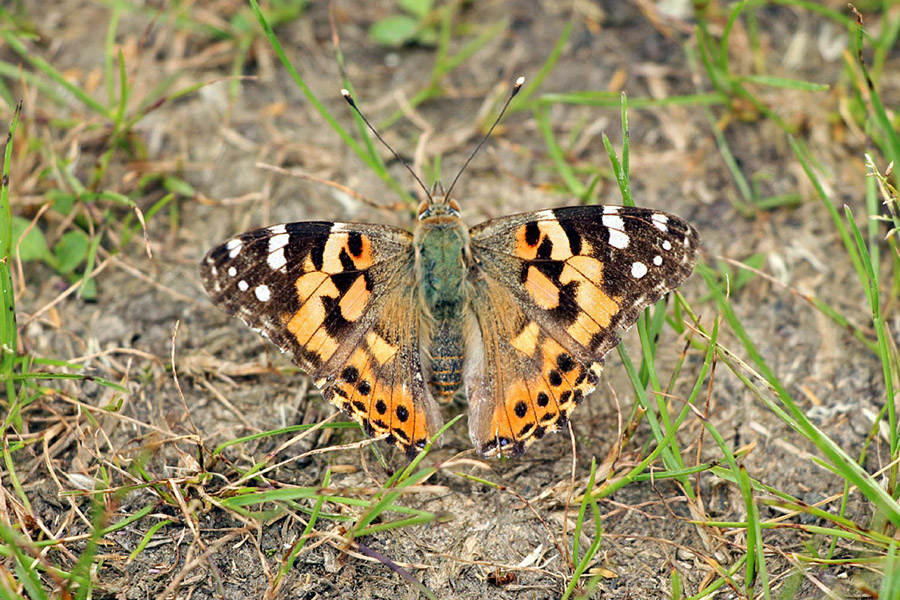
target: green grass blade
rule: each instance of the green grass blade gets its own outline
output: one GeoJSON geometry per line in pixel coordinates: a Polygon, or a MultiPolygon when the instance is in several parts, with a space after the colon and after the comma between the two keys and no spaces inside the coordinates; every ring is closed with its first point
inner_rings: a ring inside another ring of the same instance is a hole
{"type": "Polygon", "coordinates": [[[848,230],[838,211],[827,194],[821,182],[813,169],[809,158],[804,150],[792,135],[788,139],[794,153],[817,192],[818,196],[831,218],[832,222],[842,241],[845,249],[861,282],[865,280],[865,270],[848,230]]]}
{"type": "MultiPolygon", "coordinates": [[[[109,23],[107,27],[104,52],[104,76],[107,95],[107,105],[112,106],[116,103],[115,94],[115,72],[113,58],[115,55],[115,47],[116,35],[121,12],[121,5],[118,3],[113,3],[112,10],[109,23]]],[[[122,53],[120,49],[119,56],[121,62],[122,53]]]]}
{"type": "Polygon", "coordinates": [[[17,130],[22,107],[21,101],[17,106],[10,126],[5,147],[2,170],[0,174],[0,313],[0,373],[0,377],[5,379],[7,401],[11,401],[17,396],[12,378],[18,345],[15,296],[11,278],[12,250],[12,216],[9,193],[10,172],[14,137],[17,130]]]}
{"type": "Polygon", "coordinates": [[[580,198],[588,191],[575,174],[574,169],[569,165],[564,152],[557,141],[551,126],[547,107],[535,106],[534,116],[547,147],[548,154],[553,162],[556,172],[560,177],[570,193],[580,198]]]}
{"type": "Polygon", "coordinates": [[[577,563],[561,600],[569,598],[581,577],[594,561],[602,542],[602,519],[593,489],[596,475],[596,459],[594,458],[591,465],[591,469],[587,488],[581,503],[574,533],[573,560],[577,563]],[[581,536],[582,530],[585,520],[587,506],[591,506],[591,511],[595,521],[595,535],[589,547],[582,558],[578,559],[578,540],[581,536]]]}
{"type": "Polygon", "coordinates": [[[812,91],[816,92],[827,91],[831,88],[826,84],[822,84],[800,80],[774,76],[770,75],[746,75],[744,76],[736,77],[735,81],[746,83],[750,83],[780,88],[794,89],[804,91],[812,91]]]}
{"type": "Polygon", "coordinates": [[[754,500],[753,491],[748,473],[742,464],[738,472],[739,478],[739,486],[744,501],[747,514],[747,555],[745,584],[749,597],[754,597],[753,591],[758,577],[764,598],[769,599],[770,595],[767,570],[765,560],[765,550],[763,542],[758,509],[754,500]]]}
{"type": "Polygon", "coordinates": [[[393,189],[405,197],[405,193],[402,188],[378,162],[349,134],[331,114],[311,90],[304,79],[294,67],[286,55],[282,46],[264,16],[256,0],[249,0],[257,19],[274,51],[296,84],[313,107],[326,122],[340,137],[345,144],[376,174],[393,189]]]}
{"type": "MultiPolygon", "coordinates": [[[[855,222],[850,208],[845,205],[845,213],[847,221],[850,225],[865,272],[866,278],[861,282],[867,293],[873,317],[873,324],[877,336],[879,352],[885,384],[886,404],[889,421],[891,456],[894,461],[898,455],[898,446],[897,417],[894,398],[892,366],[894,362],[894,356],[888,345],[888,337],[881,312],[881,305],[877,273],[869,254],[861,233],[855,222]]],[[[896,480],[897,467],[893,467],[890,472],[889,481],[893,484],[896,480]]]]}
{"type": "Polygon", "coordinates": [[[900,528],[900,507],[885,489],[867,473],[829,437],[813,424],[788,392],[762,356],[750,338],[718,284],[712,271],[703,264],[698,264],[696,270],[706,282],[710,290],[714,292],[716,301],[732,331],[738,338],[766,383],[773,389],[787,411],[784,415],[790,417],[790,424],[819,449],[844,478],[850,481],[881,511],[885,518],[900,528]]]}
{"type": "MultiPolygon", "coordinates": [[[[542,94],[537,102],[541,104],[564,104],[592,106],[609,108],[622,106],[621,93],[606,91],[591,90],[571,92],[542,94]]],[[[727,105],[727,99],[723,94],[717,93],[672,96],[657,99],[651,98],[629,97],[628,106],[633,109],[655,108],[673,106],[702,106],[727,105]]]]}
{"type": "Polygon", "coordinates": [[[884,558],[884,576],[880,588],[878,598],[900,598],[900,562],[897,555],[897,545],[893,539],[884,558]]]}
{"type": "Polygon", "coordinates": [[[857,62],[863,74],[872,108],[874,112],[874,122],[883,136],[882,148],[888,161],[900,165],[900,135],[898,135],[896,126],[888,115],[862,54],[863,50],[863,30],[861,17],[857,11],[859,20],[857,24],[856,49],[857,62]]]}
{"type": "Polygon", "coordinates": [[[129,555],[128,562],[133,562],[148,545],[157,531],[171,524],[175,524],[175,521],[168,519],[164,519],[155,523],[149,527],[133,551],[129,555]]]}
{"type": "MultiPolygon", "coordinates": [[[[319,496],[316,500],[313,510],[302,533],[290,550],[287,557],[279,570],[273,585],[274,589],[278,589],[282,580],[292,569],[296,559],[299,555],[313,531],[321,513],[324,502],[324,496],[319,496]]],[[[322,481],[322,487],[326,488],[330,485],[331,479],[331,468],[325,470],[326,471],[322,481]]]]}
{"type": "Polygon", "coordinates": [[[748,4],[749,0],[741,0],[730,12],[719,41],[718,68],[724,73],[729,71],[728,64],[728,44],[731,32],[735,23],[748,4]]]}
{"type": "Polygon", "coordinates": [[[37,562],[21,550],[30,543],[4,523],[0,521],[0,537],[6,547],[6,554],[12,557],[14,562],[13,567],[18,579],[18,583],[22,585],[31,600],[45,600],[49,598],[44,588],[39,575],[36,570],[37,562]]]}
{"type": "Polygon", "coordinates": [[[43,73],[88,107],[103,117],[111,119],[112,115],[109,109],[93,98],[79,87],[69,81],[53,66],[35,53],[29,51],[22,42],[10,30],[1,30],[0,34],[14,51],[27,61],[37,70],[43,73]]]}
{"type": "Polygon", "coordinates": [[[723,159],[737,186],[745,202],[741,202],[732,198],[732,203],[738,212],[747,217],[754,217],[757,211],[753,208],[754,198],[752,188],[743,173],[735,158],[723,133],[719,127],[717,120],[710,110],[706,108],[705,112],[709,125],[723,159]]]}

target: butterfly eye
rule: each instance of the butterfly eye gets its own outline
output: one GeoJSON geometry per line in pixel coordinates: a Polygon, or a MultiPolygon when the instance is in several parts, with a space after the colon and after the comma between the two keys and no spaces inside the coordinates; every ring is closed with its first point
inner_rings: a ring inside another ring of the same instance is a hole
{"type": "Polygon", "coordinates": [[[428,209],[429,205],[427,201],[424,201],[420,203],[420,204],[417,211],[417,219],[421,219],[428,209]]]}
{"type": "Polygon", "coordinates": [[[454,212],[458,214],[460,213],[460,207],[458,203],[455,200],[451,199],[448,204],[450,209],[454,212]]]}

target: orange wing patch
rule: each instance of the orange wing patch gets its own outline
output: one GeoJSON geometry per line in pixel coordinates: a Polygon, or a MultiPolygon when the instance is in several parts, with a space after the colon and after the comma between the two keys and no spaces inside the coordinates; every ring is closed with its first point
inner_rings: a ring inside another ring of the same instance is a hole
{"type": "Polygon", "coordinates": [[[587,347],[591,347],[591,343],[595,336],[608,329],[613,319],[620,309],[622,298],[608,295],[603,289],[603,265],[601,261],[589,256],[573,256],[566,261],[558,280],[563,287],[575,283],[574,301],[581,311],[573,323],[567,328],[567,332],[577,341],[587,347]]]}
{"type": "Polygon", "coordinates": [[[532,220],[519,226],[515,233],[515,252],[518,257],[527,261],[524,278],[524,287],[529,296],[538,307],[545,310],[559,309],[566,293],[572,297],[568,299],[575,304],[579,313],[575,319],[567,328],[567,333],[580,344],[590,349],[593,338],[609,327],[614,316],[619,312],[622,298],[611,296],[603,290],[604,274],[603,262],[591,255],[592,249],[590,242],[583,236],[556,220],[532,220]]]}
{"type": "Polygon", "coordinates": [[[558,307],[560,302],[560,288],[538,268],[535,266],[529,266],[527,271],[525,283],[525,288],[537,305],[543,309],[550,310],[558,307]]]}
{"type": "Polygon", "coordinates": [[[306,272],[295,280],[294,286],[300,308],[294,313],[282,315],[285,326],[308,357],[314,357],[321,363],[326,363],[335,353],[341,343],[336,333],[344,330],[362,317],[372,295],[371,285],[364,270],[372,265],[373,261],[371,240],[365,235],[355,232],[349,233],[333,233],[326,239],[321,252],[311,251],[305,261],[306,272]]]}
{"type": "Polygon", "coordinates": [[[560,261],[583,252],[590,252],[589,248],[583,248],[584,241],[580,239],[576,241],[568,231],[556,220],[543,220],[541,221],[530,221],[520,226],[515,233],[516,245],[516,252],[519,258],[527,260],[546,259],[560,261]]]}
{"type": "Polygon", "coordinates": [[[327,239],[321,255],[321,264],[316,265],[316,256],[312,254],[309,258],[312,267],[330,274],[342,273],[349,270],[363,270],[373,265],[373,257],[371,241],[367,236],[356,232],[333,232],[327,239]]]}
{"type": "Polygon", "coordinates": [[[524,327],[520,333],[513,338],[510,342],[513,348],[527,357],[532,356],[537,348],[540,330],[538,324],[534,322],[530,322],[524,327]]]}
{"type": "Polygon", "coordinates": [[[515,456],[521,454],[526,447],[549,432],[565,426],[569,414],[596,386],[603,364],[582,349],[568,349],[537,321],[528,318],[509,291],[492,278],[483,278],[474,289],[473,304],[480,308],[472,313],[480,325],[481,338],[472,342],[480,345],[473,353],[474,359],[469,365],[466,379],[470,408],[470,434],[477,450],[485,456],[515,456]]]}
{"type": "Polygon", "coordinates": [[[569,312],[574,319],[566,328],[567,333],[576,341],[586,347],[590,348],[594,337],[609,328],[613,319],[620,309],[622,298],[617,296],[611,296],[603,290],[603,262],[590,256],[574,255],[558,262],[546,262],[536,261],[525,266],[524,287],[529,296],[539,308],[546,310],[560,309],[563,302],[567,301],[575,307],[569,312]]]}

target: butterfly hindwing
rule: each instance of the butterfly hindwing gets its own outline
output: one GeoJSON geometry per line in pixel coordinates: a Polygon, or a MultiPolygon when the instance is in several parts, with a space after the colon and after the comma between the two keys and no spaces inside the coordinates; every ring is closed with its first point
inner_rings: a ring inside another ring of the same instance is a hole
{"type": "Polygon", "coordinates": [[[439,409],[428,388],[422,373],[419,340],[420,323],[416,296],[409,293],[413,288],[414,279],[411,273],[382,288],[385,294],[376,322],[365,334],[344,365],[338,372],[319,383],[326,398],[347,412],[363,425],[367,433],[372,436],[386,435],[389,442],[401,448],[410,456],[424,447],[428,440],[436,434],[442,423],[439,409]]]}
{"type": "Polygon", "coordinates": [[[422,381],[418,347],[418,318],[409,298],[396,291],[411,286],[413,262],[412,236],[405,231],[384,226],[321,222],[304,222],[269,227],[239,235],[210,250],[201,264],[201,279],[214,303],[273,341],[283,351],[290,351],[295,362],[312,376],[325,397],[355,418],[373,435],[388,434],[405,452],[437,430],[441,419],[422,381]]]}
{"type": "Polygon", "coordinates": [[[470,339],[471,354],[466,367],[466,385],[469,401],[469,422],[470,436],[475,447],[481,454],[515,456],[521,454],[526,446],[546,433],[564,426],[569,413],[595,388],[602,364],[591,359],[586,353],[574,354],[555,339],[536,321],[527,316],[510,289],[485,272],[472,284],[473,318],[478,322],[470,339]]]}
{"type": "Polygon", "coordinates": [[[632,326],[642,310],[679,285],[692,272],[700,242],[696,231],[683,219],[653,210],[629,207],[584,206],[542,211],[496,219],[471,229],[471,248],[477,268],[470,276],[474,292],[472,308],[478,323],[481,348],[467,373],[470,407],[470,433],[477,448],[484,454],[517,454],[546,431],[558,428],[579,399],[594,389],[604,355],[619,342],[619,330],[632,326]],[[537,389],[551,397],[548,405],[555,409],[541,413],[537,389]],[[572,380],[563,377],[559,362],[563,354],[562,362],[578,375],[572,380]],[[500,319],[489,316],[501,308],[513,317],[500,319]],[[491,350],[511,345],[506,352],[491,350]]]}

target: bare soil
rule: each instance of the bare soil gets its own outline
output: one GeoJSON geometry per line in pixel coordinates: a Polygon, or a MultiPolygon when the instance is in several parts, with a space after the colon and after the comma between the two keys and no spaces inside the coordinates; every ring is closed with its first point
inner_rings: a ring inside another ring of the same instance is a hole
{"type": "MultiPolygon", "coordinates": [[[[290,438],[278,435],[231,447],[214,461],[209,452],[235,437],[325,418],[333,412],[304,375],[251,331],[211,306],[199,282],[197,263],[213,244],[252,227],[290,221],[332,219],[410,226],[410,214],[319,117],[264,41],[253,43],[235,99],[225,79],[163,103],[134,127],[147,154],[115,162],[103,186],[132,194],[144,173],[181,177],[193,187],[148,222],[149,259],[139,235],[98,274],[96,302],[69,296],[43,311],[70,284],[42,263],[26,263],[18,303],[22,352],[66,361],[89,355],[86,371],[128,387],[126,395],[92,382],[50,382],[66,396],[47,394],[26,411],[24,431],[45,436],[46,446],[33,445],[16,469],[37,516],[67,536],[88,531],[90,497],[69,494],[105,469],[116,486],[134,483],[138,464],[155,485],[108,498],[109,523],[151,504],[151,513],[102,541],[96,598],[255,598],[263,596],[308,516],[298,510],[260,523],[217,508],[216,491],[290,438]],[[369,206],[329,187],[260,168],[258,162],[298,171],[356,189],[387,209],[369,206]],[[151,526],[169,519],[133,561],[126,560],[151,526]],[[89,413],[80,403],[101,406],[120,401],[118,414],[89,413]],[[206,482],[189,483],[200,471],[214,474],[206,482]]],[[[802,203],[744,217],[733,208],[740,195],[715,143],[704,107],[689,105],[630,109],[631,183],[638,203],[680,214],[700,230],[708,263],[762,254],[770,280],[758,276],[732,294],[733,308],[777,376],[816,414],[816,423],[851,455],[859,455],[884,397],[881,365],[866,348],[792,292],[815,294],[858,323],[867,323],[866,300],[826,213],[777,126],[758,114],[711,107],[743,173],[767,195],[799,191],[802,203]]],[[[401,503],[447,516],[439,522],[367,536],[360,543],[400,566],[440,598],[559,598],[568,583],[573,526],[592,460],[604,461],[634,403],[634,393],[614,351],[600,388],[574,415],[575,461],[568,435],[551,435],[517,461],[483,461],[470,453],[465,418],[453,427],[425,464],[455,463],[426,482],[435,488],[402,497],[401,503]],[[503,490],[459,477],[461,471],[507,487],[503,490]],[[491,583],[507,572],[515,579],[491,583]]],[[[694,36],[689,2],[674,15],[646,2],[494,2],[466,3],[455,17],[451,55],[492,24],[505,21],[509,26],[440,81],[444,93],[383,132],[386,139],[419,169],[440,154],[445,181],[453,176],[480,137],[476,121],[519,74],[534,79],[570,19],[573,33],[538,93],[625,89],[631,100],[707,92],[710,84],[689,65],[681,42],[694,36]]],[[[712,520],[741,521],[746,510],[737,488],[706,474],[695,481],[701,498],[691,500],[670,480],[635,482],[600,503],[604,539],[593,572],[604,574],[592,598],[670,598],[674,572],[691,594],[743,553],[745,535],[691,524],[693,502],[712,520]]],[[[864,214],[864,139],[842,119],[840,103],[848,91],[841,48],[848,48],[848,33],[821,16],[774,4],[757,10],[760,51],[754,56],[742,21],[732,34],[733,70],[750,74],[758,57],[768,73],[832,85],[829,93],[767,88],[760,94],[815,155],[834,202],[864,214]]],[[[719,367],[705,411],[735,451],[748,450],[743,462],[751,476],[810,503],[841,492],[841,482],[804,455],[813,449],[761,404],[733,374],[719,367]]],[[[562,189],[531,111],[511,113],[469,168],[456,192],[467,223],[521,211],[573,204],[562,189]]],[[[357,101],[375,124],[386,118],[427,85],[436,54],[431,47],[382,48],[366,34],[372,22],[399,9],[391,2],[337,2],[333,6],[341,48],[357,101]]],[[[168,77],[177,77],[175,89],[229,77],[235,44],[142,11],[123,11],[119,33],[135,103],[168,77]]],[[[280,591],[282,598],[424,598],[384,562],[340,544],[341,522],[322,518],[280,591]]],[[[104,38],[111,11],[103,3],[24,1],[39,36],[33,51],[101,98],[104,38]]],[[[354,119],[342,100],[327,3],[312,3],[299,18],[275,30],[280,41],[311,89],[349,131],[354,119]]],[[[604,202],[621,202],[600,136],[603,131],[621,148],[619,108],[548,104],[551,124],[573,166],[601,166],[604,202]]],[[[26,130],[66,156],[81,155],[72,168],[85,177],[96,162],[104,130],[74,100],[65,110],[32,87],[24,89],[26,130]]],[[[319,486],[329,468],[333,489],[378,489],[390,475],[364,447],[307,456],[265,474],[276,485],[319,486]]],[[[796,598],[821,597],[816,581],[839,593],[853,594],[860,574],[799,567],[790,555],[821,542],[788,528],[766,532],[773,589],[794,589],[796,598]]],[[[33,218],[52,182],[13,175],[14,212],[33,218]]],[[[311,449],[363,440],[357,430],[325,430],[272,457],[273,464],[311,449]]],[[[679,435],[688,465],[716,456],[695,417],[679,435]]],[[[639,427],[616,462],[618,472],[637,462],[655,446],[646,422],[639,427]]],[[[240,2],[212,1],[184,8],[202,22],[215,23],[244,8],[240,2]]],[[[716,312],[698,275],[681,291],[710,326],[716,312]]],[[[660,341],[658,368],[667,377],[685,345],[668,327],[660,341]]],[[[895,50],[883,72],[885,104],[897,105],[900,55],[895,50]]],[[[684,399],[704,357],[691,350],[673,394],[684,399]]],[[[852,495],[847,518],[867,525],[872,510],[852,495]]],[[[146,212],[168,190],[148,185],[137,203],[146,212]]],[[[40,223],[51,240],[66,224],[51,211],[40,223]]],[[[404,468],[407,458],[381,445],[391,469],[404,468]]],[[[883,466],[876,446],[864,466],[871,472],[883,466]]],[[[624,340],[633,359],[641,352],[632,332],[624,340]]],[[[413,190],[409,176],[393,161],[393,175],[413,190]]],[[[593,536],[593,520],[579,543],[586,549],[593,536]]],[[[445,419],[465,410],[462,400],[445,412],[445,419]]],[[[722,345],[738,351],[736,338],[726,333],[722,345]]],[[[760,506],[764,518],[776,517],[780,509],[760,506]]],[[[740,597],[726,586],[715,597],[740,597]]],[[[359,514],[333,503],[326,510],[359,514]]],[[[72,561],[61,551],[52,560],[72,561]]]]}

